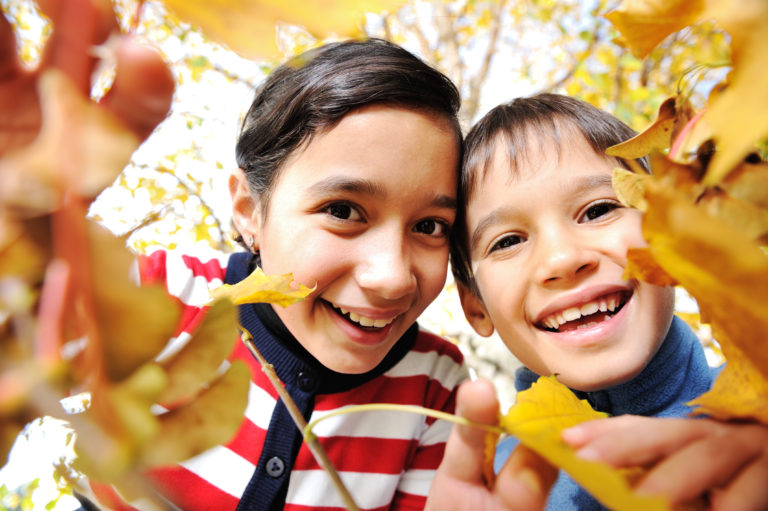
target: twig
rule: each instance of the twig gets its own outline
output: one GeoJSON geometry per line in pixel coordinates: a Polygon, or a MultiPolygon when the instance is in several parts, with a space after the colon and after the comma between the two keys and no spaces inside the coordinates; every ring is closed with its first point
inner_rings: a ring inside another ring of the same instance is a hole
{"type": "Polygon", "coordinates": [[[262,369],[282,400],[297,427],[302,433],[309,448],[319,465],[327,472],[349,511],[359,511],[359,509],[324,450],[314,435],[308,436],[304,434],[307,427],[307,423],[294,401],[277,375],[272,364],[268,363],[256,347],[250,332],[240,325],[242,341],[261,364],[262,369]]]}
{"type": "Polygon", "coordinates": [[[374,404],[356,405],[351,405],[327,414],[317,419],[306,425],[303,433],[306,440],[315,438],[311,431],[319,422],[334,416],[346,414],[373,411],[395,411],[418,414],[452,422],[456,424],[474,427],[485,430],[492,433],[503,434],[508,432],[499,426],[480,423],[458,416],[445,412],[416,405],[405,405],[390,403],[372,403],[374,404]]]}

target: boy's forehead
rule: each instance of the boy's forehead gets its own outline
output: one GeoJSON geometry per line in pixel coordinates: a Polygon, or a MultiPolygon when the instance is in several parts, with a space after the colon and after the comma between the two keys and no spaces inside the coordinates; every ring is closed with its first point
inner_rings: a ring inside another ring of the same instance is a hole
{"type": "Polygon", "coordinates": [[[473,171],[475,193],[488,184],[490,174],[507,173],[510,184],[530,173],[542,168],[543,165],[557,163],[562,153],[558,135],[537,133],[529,129],[525,136],[512,138],[507,134],[501,133],[496,136],[490,146],[486,160],[473,171]]]}
{"type": "Polygon", "coordinates": [[[514,139],[505,134],[498,134],[494,139],[486,161],[471,173],[473,181],[471,188],[472,192],[467,198],[468,203],[481,199],[488,186],[498,186],[498,179],[504,179],[505,184],[512,184],[552,169],[558,166],[563,158],[570,158],[575,154],[591,154],[604,158],[611,168],[616,164],[611,156],[597,154],[583,134],[569,123],[559,123],[559,129],[555,132],[542,132],[528,128],[525,137],[514,139]]]}

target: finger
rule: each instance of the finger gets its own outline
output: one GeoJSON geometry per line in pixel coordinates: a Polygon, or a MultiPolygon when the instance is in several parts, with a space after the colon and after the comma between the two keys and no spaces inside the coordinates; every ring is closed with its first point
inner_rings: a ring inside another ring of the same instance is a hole
{"type": "Polygon", "coordinates": [[[90,79],[97,59],[91,53],[91,48],[105,41],[111,31],[117,28],[116,20],[108,0],[43,0],[38,2],[41,11],[50,18],[53,24],[53,34],[44,49],[41,61],[41,69],[52,67],[63,71],[75,84],[83,94],[89,94],[91,86],[90,79]]]}
{"type": "Polygon", "coordinates": [[[157,51],[133,37],[126,37],[119,44],[116,51],[117,68],[114,83],[101,102],[128,125],[128,127],[142,139],[147,138],[158,124],[164,119],[168,112],[171,104],[175,83],[169,68],[157,51]]]}
{"type": "Polygon", "coordinates": [[[495,484],[497,496],[506,508],[524,511],[537,511],[545,507],[549,491],[557,479],[558,470],[529,448],[519,444],[512,453],[497,477],[495,484]]]}
{"type": "Polygon", "coordinates": [[[722,490],[712,493],[710,502],[712,511],[725,511],[737,509],[744,511],[756,511],[768,509],[768,491],[766,491],[766,481],[768,481],[768,459],[765,455],[748,466],[722,490]]]}
{"type": "MultiPolygon", "coordinates": [[[[445,454],[441,468],[446,475],[457,480],[482,484],[482,478],[485,455],[484,451],[486,431],[475,427],[459,425],[454,427],[446,447],[445,454]]],[[[482,380],[464,382],[458,389],[457,398],[457,414],[473,421],[486,424],[497,424],[499,407],[494,388],[490,382],[482,380]]]]}
{"type": "Polygon", "coordinates": [[[1,80],[19,71],[19,62],[15,36],[12,25],[4,15],[0,12],[0,80],[1,80]]]}
{"type": "Polygon", "coordinates": [[[718,426],[711,421],[687,419],[665,419],[630,416],[623,416],[584,423],[563,431],[562,438],[566,443],[577,449],[577,455],[583,459],[604,462],[616,467],[644,465],[662,458],[695,441],[713,432],[718,426]]]}
{"type": "Polygon", "coordinates": [[[751,462],[759,455],[759,451],[746,445],[738,445],[739,439],[732,435],[718,435],[708,437],[690,444],[662,461],[646,474],[636,487],[637,492],[648,494],[659,494],[667,496],[671,503],[676,504],[691,500],[705,493],[710,489],[725,484],[743,467],[751,462]]]}

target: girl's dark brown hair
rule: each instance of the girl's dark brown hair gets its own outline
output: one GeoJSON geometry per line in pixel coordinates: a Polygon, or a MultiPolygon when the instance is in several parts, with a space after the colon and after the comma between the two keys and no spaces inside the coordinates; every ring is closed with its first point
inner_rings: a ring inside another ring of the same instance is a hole
{"type": "Polygon", "coordinates": [[[444,118],[457,135],[457,143],[461,144],[461,131],[457,116],[460,105],[460,96],[454,84],[444,75],[398,45],[379,39],[367,39],[332,43],[307,52],[276,68],[259,89],[243,122],[236,148],[236,161],[248,177],[250,189],[260,200],[262,209],[266,212],[270,195],[283,163],[298,148],[309,141],[313,135],[325,129],[330,129],[351,111],[375,104],[384,104],[427,112],[444,118]]]}

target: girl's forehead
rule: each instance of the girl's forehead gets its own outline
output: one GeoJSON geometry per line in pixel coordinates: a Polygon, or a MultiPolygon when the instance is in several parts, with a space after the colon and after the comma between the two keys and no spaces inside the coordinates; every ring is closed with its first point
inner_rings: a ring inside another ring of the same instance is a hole
{"type": "MultiPolygon", "coordinates": [[[[312,188],[315,182],[332,183],[334,189],[351,188],[358,190],[367,190],[398,179],[405,185],[426,186],[425,180],[438,181],[443,188],[447,182],[454,195],[459,155],[459,145],[449,123],[443,117],[417,110],[384,106],[357,109],[343,117],[333,128],[317,133],[288,157],[282,166],[275,187],[292,186],[312,188]],[[360,182],[370,184],[360,189],[360,182]]],[[[329,188],[325,183],[320,188],[329,188]]]]}

